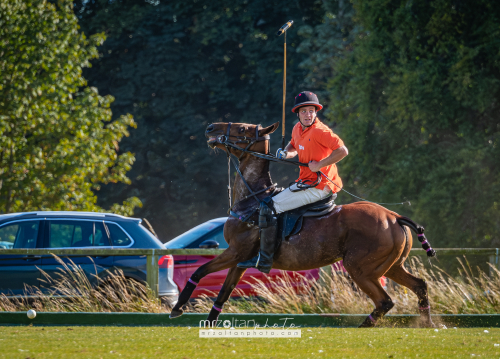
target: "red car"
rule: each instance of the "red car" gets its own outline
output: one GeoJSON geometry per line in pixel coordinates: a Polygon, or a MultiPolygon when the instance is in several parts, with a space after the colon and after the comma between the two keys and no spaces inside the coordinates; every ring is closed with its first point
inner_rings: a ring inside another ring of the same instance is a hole
{"type": "MultiPolygon", "coordinates": [[[[224,249],[228,247],[223,235],[223,227],[228,217],[224,217],[211,220],[197,226],[166,243],[165,247],[169,249],[210,248],[217,248],[224,249]]],[[[174,281],[181,292],[188,280],[197,268],[216,257],[212,255],[174,255],[174,281]]],[[[282,271],[273,269],[269,274],[262,273],[256,269],[248,269],[238,284],[236,288],[241,290],[246,295],[255,295],[251,285],[258,280],[268,283],[270,279],[274,281],[282,275],[282,271]]],[[[222,286],[227,274],[228,270],[223,270],[209,275],[203,278],[193,293],[192,298],[198,297],[202,294],[206,294],[211,297],[217,296],[222,286]]],[[[288,272],[292,279],[296,280],[294,283],[297,287],[300,286],[300,277],[294,273],[298,273],[308,278],[317,280],[319,277],[319,269],[313,269],[311,270],[292,272],[288,272]]],[[[238,296],[238,291],[233,291],[232,296],[238,296]]]]}

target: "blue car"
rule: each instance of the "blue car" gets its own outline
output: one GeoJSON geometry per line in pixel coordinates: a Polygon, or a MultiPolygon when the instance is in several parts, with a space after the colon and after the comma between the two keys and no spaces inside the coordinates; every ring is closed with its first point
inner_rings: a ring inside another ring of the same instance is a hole
{"type": "MultiPolygon", "coordinates": [[[[73,212],[65,211],[55,212],[43,211],[41,212],[17,213],[0,215],[0,248],[81,249],[81,248],[112,249],[125,248],[164,249],[164,245],[148,230],[141,225],[142,219],[124,217],[116,214],[89,212],[73,212]]],[[[0,293],[9,296],[25,296],[25,285],[40,287],[42,292],[48,293],[50,289],[41,282],[42,275],[39,269],[43,270],[53,278],[57,278],[57,274],[63,266],[56,261],[52,255],[0,255],[0,293]]],[[[146,256],[95,256],[91,259],[83,254],[60,257],[66,262],[72,261],[83,269],[93,284],[97,283],[96,275],[103,279],[111,271],[117,268],[122,270],[126,278],[146,283],[146,256]]],[[[172,303],[178,300],[179,291],[173,280],[173,256],[167,255],[159,258],[159,295],[163,300],[172,303]]]]}

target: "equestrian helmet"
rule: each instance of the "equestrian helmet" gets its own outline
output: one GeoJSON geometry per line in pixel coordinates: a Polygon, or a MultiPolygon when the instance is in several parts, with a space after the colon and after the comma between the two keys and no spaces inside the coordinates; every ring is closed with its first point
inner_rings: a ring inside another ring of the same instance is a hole
{"type": "Polygon", "coordinates": [[[309,91],[303,91],[296,96],[295,99],[294,107],[292,108],[292,112],[297,113],[298,108],[305,106],[311,105],[316,107],[317,111],[321,110],[324,107],[319,103],[317,95],[309,91]]]}

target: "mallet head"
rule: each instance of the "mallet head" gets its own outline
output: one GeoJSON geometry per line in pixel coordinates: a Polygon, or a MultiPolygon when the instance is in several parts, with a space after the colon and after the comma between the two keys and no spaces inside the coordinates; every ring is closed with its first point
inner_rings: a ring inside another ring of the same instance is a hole
{"type": "Polygon", "coordinates": [[[283,34],[285,32],[292,26],[293,22],[293,20],[289,20],[288,22],[281,27],[278,31],[276,35],[279,36],[283,34]]]}

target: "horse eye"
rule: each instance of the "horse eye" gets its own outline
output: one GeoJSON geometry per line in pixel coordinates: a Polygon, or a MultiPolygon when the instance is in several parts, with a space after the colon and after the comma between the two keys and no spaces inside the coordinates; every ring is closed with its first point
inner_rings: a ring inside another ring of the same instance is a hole
{"type": "Polygon", "coordinates": [[[245,130],[245,128],[241,128],[240,127],[239,132],[244,132],[245,130]]]}

